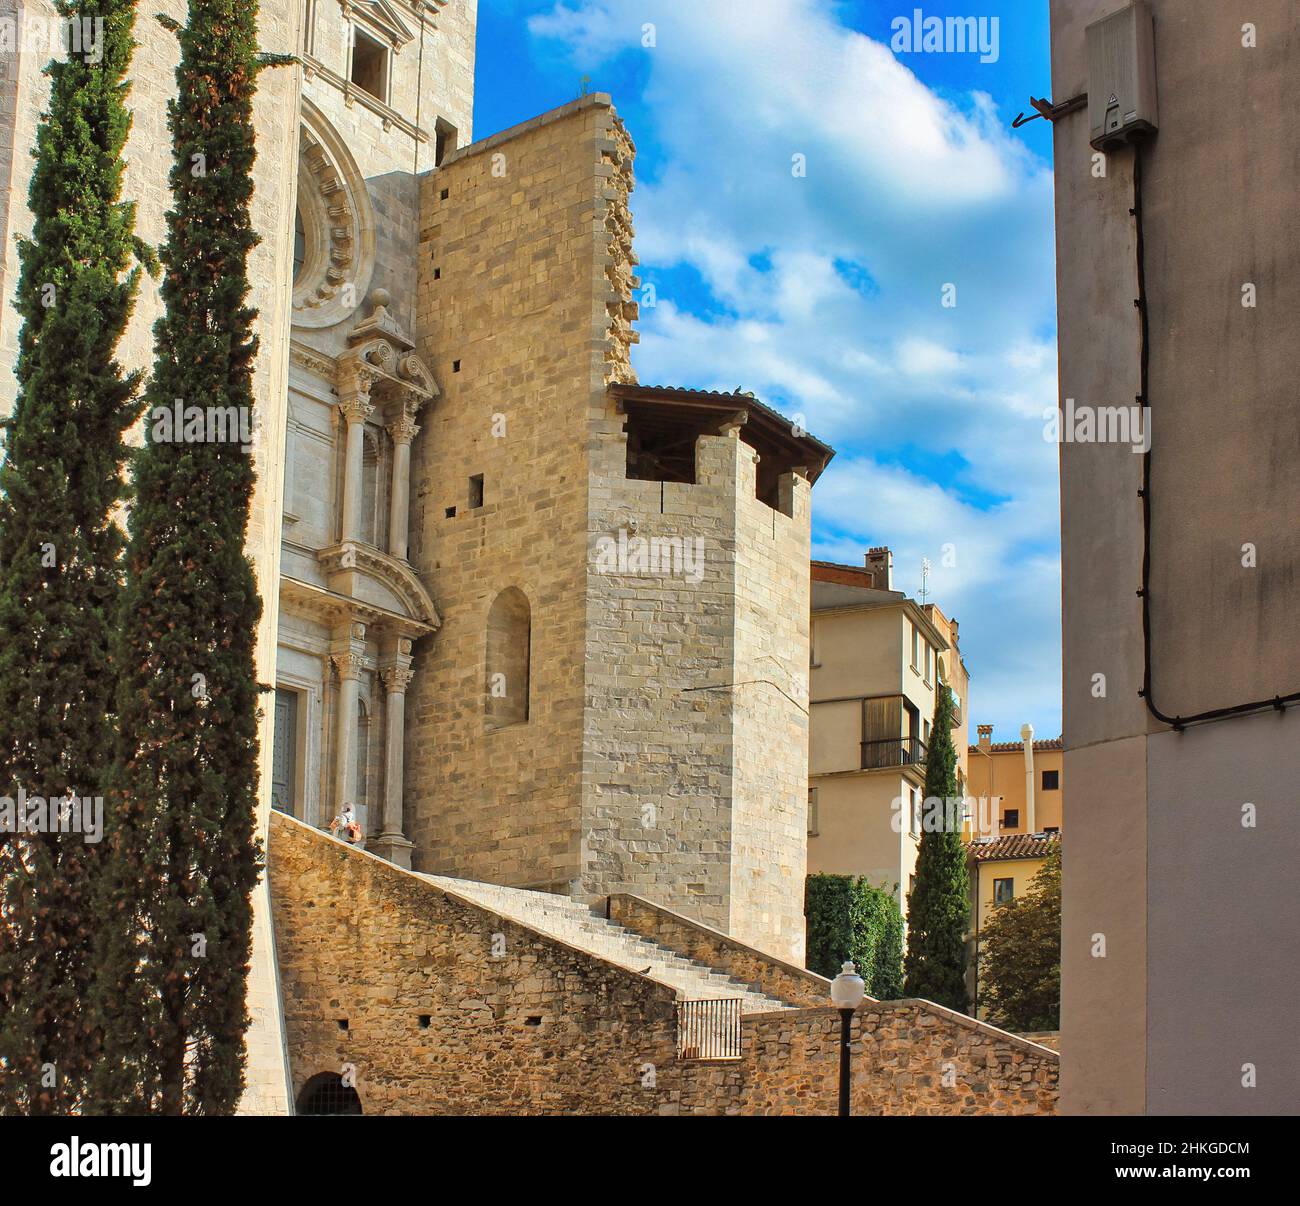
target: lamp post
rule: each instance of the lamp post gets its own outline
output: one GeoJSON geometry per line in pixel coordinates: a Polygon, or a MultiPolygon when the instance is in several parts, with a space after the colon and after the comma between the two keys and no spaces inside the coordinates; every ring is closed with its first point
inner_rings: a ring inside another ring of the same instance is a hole
{"type": "Polygon", "coordinates": [[[840,1012],[841,1026],[839,1081],[839,1116],[847,1118],[850,1114],[850,1049],[852,1016],[865,1000],[865,986],[852,961],[845,961],[839,974],[831,983],[831,1001],[840,1012]]]}

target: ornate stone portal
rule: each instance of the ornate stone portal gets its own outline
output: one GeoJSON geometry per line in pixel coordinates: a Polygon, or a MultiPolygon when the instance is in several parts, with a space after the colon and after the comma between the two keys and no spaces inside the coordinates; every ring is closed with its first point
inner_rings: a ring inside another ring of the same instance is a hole
{"type": "MultiPolygon", "coordinates": [[[[346,350],[334,358],[296,344],[295,364],[320,382],[313,393],[333,416],[333,427],[315,431],[315,439],[329,438],[332,447],[322,463],[339,465],[333,504],[301,521],[320,535],[296,548],[303,569],[282,574],[281,595],[289,625],[320,633],[322,675],[315,691],[320,701],[307,720],[321,730],[303,748],[321,750],[315,765],[306,757],[305,776],[322,787],[318,805],[299,810],[305,819],[324,825],[350,803],[366,821],[366,847],[409,869],[413,845],[405,835],[403,812],[405,695],[415,673],[414,641],[435,632],[441,623],[430,595],[408,563],[411,447],[419,432],[418,413],[440,393],[434,379],[415,351],[413,341],[392,314],[388,290],[374,289],[368,299],[368,315],[345,332],[346,350]],[[371,757],[371,714],[383,714],[382,756],[371,757]],[[381,792],[369,789],[382,776],[381,792]]],[[[312,638],[281,636],[298,650],[284,650],[282,666],[312,647],[312,638]]]]}

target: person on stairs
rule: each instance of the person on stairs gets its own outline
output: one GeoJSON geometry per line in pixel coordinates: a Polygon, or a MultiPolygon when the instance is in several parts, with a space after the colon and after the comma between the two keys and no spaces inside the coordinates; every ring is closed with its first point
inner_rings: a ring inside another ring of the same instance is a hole
{"type": "Polygon", "coordinates": [[[346,803],[340,813],[333,819],[328,827],[330,833],[354,845],[359,844],[362,837],[361,827],[357,822],[352,804],[346,803]]]}

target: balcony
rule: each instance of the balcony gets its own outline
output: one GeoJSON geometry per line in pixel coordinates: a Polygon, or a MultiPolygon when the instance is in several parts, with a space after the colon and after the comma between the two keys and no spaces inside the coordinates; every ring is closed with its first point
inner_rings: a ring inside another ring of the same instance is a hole
{"type": "Polygon", "coordinates": [[[926,745],[921,739],[914,737],[899,737],[861,742],[861,769],[885,769],[908,766],[923,766],[926,758],[926,745]]]}

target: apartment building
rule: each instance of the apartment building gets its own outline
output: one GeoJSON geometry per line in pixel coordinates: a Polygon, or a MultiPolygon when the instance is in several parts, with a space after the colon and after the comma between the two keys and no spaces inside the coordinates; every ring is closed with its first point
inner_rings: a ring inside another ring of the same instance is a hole
{"type": "Polygon", "coordinates": [[[967,773],[966,722],[969,677],[958,646],[958,625],[933,604],[922,604],[893,588],[892,553],[884,547],[868,551],[863,567],[814,561],[811,568],[810,749],[808,871],[860,875],[887,889],[897,889],[903,908],[917,859],[926,758],[938,686],[950,686],[956,707],[953,735],[958,752],[959,788],[964,793],[967,773]]]}

